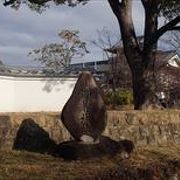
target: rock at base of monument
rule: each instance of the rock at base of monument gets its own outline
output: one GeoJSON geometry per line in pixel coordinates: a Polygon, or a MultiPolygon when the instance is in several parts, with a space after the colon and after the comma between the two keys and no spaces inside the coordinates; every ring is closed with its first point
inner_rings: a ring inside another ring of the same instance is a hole
{"type": "Polygon", "coordinates": [[[61,143],[58,145],[57,146],[54,155],[60,157],[61,157],[66,160],[88,159],[91,158],[99,158],[109,156],[113,156],[117,154],[117,153],[121,153],[122,154],[122,158],[128,158],[133,150],[134,148],[132,141],[126,140],[120,141],[118,142],[111,139],[107,137],[102,136],[99,140],[99,143],[95,144],[83,144],[77,141],[69,141],[61,143]]]}
{"type": "Polygon", "coordinates": [[[56,144],[52,139],[51,140],[48,133],[33,120],[33,119],[30,118],[28,119],[23,120],[17,132],[15,140],[14,139],[13,149],[18,150],[24,150],[32,152],[46,153],[50,153],[55,150],[56,144]]]}
{"type": "Polygon", "coordinates": [[[94,138],[88,135],[85,134],[80,137],[80,142],[78,143],[83,144],[90,144],[88,145],[93,144],[98,144],[99,143],[99,139],[95,140],[94,139],[94,138]]]}

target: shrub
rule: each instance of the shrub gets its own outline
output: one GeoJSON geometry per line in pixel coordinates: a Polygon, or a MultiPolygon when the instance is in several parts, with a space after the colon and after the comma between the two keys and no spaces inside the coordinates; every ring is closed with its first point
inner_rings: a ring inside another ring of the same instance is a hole
{"type": "Polygon", "coordinates": [[[121,90],[116,90],[115,92],[111,91],[108,91],[105,96],[105,103],[108,105],[128,105],[133,104],[133,92],[130,90],[125,90],[119,89],[121,90]]]}

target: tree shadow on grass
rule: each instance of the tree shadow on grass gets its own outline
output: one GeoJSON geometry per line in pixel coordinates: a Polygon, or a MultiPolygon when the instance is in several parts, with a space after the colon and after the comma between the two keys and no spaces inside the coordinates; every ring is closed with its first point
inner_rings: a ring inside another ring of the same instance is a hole
{"type": "Polygon", "coordinates": [[[99,143],[95,144],[83,144],[79,142],[73,140],[64,142],[57,144],[51,139],[50,138],[48,133],[36,123],[35,123],[33,119],[25,119],[20,126],[18,131],[14,142],[13,149],[18,150],[24,150],[33,152],[46,153],[52,155],[56,157],[60,157],[66,160],[86,159],[93,158],[98,158],[108,156],[106,157],[111,157],[119,153],[121,154],[122,158],[128,158],[132,152],[134,148],[134,145],[132,141],[127,140],[123,140],[118,142],[113,140],[108,137],[103,136],[99,138],[99,143]]]}

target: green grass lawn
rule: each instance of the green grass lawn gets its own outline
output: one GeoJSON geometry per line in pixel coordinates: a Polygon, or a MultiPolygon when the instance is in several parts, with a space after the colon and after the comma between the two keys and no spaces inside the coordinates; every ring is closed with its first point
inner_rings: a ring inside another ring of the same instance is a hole
{"type": "Polygon", "coordinates": [[[34,153],[22,151],[0,151],[0,179],[4,180],[8,179],[13,180],[30,179],[48,179],[50,180],[57,179],[61,180],[66,179],[120,179],[117,177],[121,177],[121,179],[128,179],[127,177],[137,176],[137,180],[138,180],[138,173],[144,178],[153,174],[152,176],[163,180],[169,177],[168,173],[175,177],[180,178],[180,145],[176,146],[162,146],[136,147],[136,148],[131,157],[131,158],[123,160],[119,154],[113,157],[109,157],[90,159],[86,160],[66,161],[60,158],[50,156],[50,155],[34,153]],[[167,177],[163,179],[164,175],[167,177]]]}

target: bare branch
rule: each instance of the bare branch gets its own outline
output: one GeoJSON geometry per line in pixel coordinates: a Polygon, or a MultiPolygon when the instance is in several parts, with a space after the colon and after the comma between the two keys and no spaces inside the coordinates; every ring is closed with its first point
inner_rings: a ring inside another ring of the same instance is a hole
{"type": "Polygon", "coordinates": [[[119,15],[121,4],[119,1],[120,0],[108,0],[108,1],[110,5],[112,10],[116,16],[120,16],[119,15]]]}
{"type": "Polygon", "coordinates": [[[154,35],[154,37],[152,38],[155,43],[162,35],[168,31],[173,30],[179,30],[180,26],[176,26],[179,22],[180,24],[180,16],[178,16],[172,20],[165,25],[158,29],[154,35]]]}
{"type": "Polygon", "coordinates": [[[179,53],[180,53],[180,31],[172,31],[168,32],[166,37],[163,37],[166,39],[162,39],[164,43],[165,42],[169,47],[169,45],[175,50],[179,53]]]}
{"type": "Polygon", "coordinates": [[[176,30],[174,31],[178,30],[176,31],[180,30],[180,26],[176,26],[174,27],[170,28],[172,29],[168,29],[173,31],[176,30]]]}
{"type": "Polygon", "coordinates": [[[42,5],[52,0],[28,0],[29,2],[35,4],[42,5]]]}

